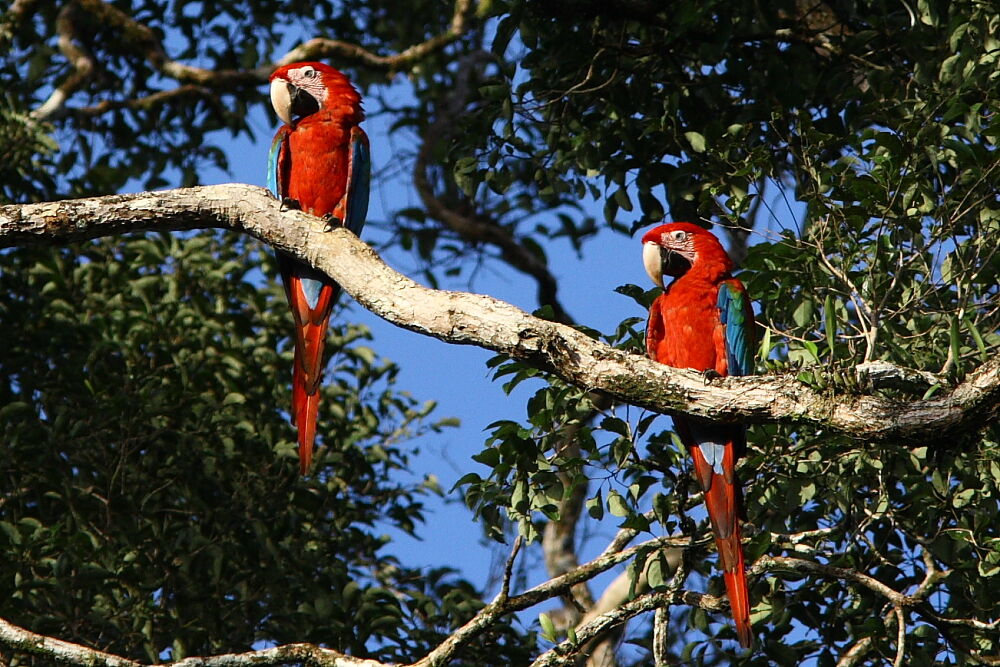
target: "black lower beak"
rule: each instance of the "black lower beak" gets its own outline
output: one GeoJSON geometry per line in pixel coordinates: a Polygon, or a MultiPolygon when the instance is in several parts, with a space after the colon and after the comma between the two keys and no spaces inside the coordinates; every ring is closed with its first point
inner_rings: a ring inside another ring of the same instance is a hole
{"type": "Polygon", "coordinates": [[[288,87],[291,100],[291,112],[293,116],[299,119],[315,113],[319,110],[319,105],[316,99],[310,94],[303,89],[295,86],[289,82],[288,87]]]}
{"type": "Polygon", "coordinates": [[[691,263],[684,256],[661,247],[661,266],[662,274],[677,277],[685,274],[691,267],[691,263]]]}

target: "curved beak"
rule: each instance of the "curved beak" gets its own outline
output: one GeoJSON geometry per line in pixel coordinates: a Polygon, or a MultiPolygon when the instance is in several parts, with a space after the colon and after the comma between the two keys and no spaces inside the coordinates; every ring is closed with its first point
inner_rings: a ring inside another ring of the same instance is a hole
{"type": "Polygon", "coordinates": [[[643,246],[643,264],[647,274],[655,284],[661,288],[664,288],[662,270],[663,263],[662,256],[662,250],[660,246],[653,242],[646,242],[643,246]]]}
{"type": "Polygon", "coordinates": [[[292,126],[292,105],[291,84],[285,80],[279,79],[274,79],[270,85],[270,97],[273,109],[278,117],[287,125],[292,126]]]}

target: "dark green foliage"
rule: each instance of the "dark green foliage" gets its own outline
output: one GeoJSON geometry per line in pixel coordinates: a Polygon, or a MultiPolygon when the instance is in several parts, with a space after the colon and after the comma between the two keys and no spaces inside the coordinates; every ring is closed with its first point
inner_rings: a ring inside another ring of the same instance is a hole
{"type": "Polygon", "coordinates": [[[475,590],[449,573],[437,573],[435,588],[387,554],[377,526],[389,524],[411,533],[423,519],[422,485],[393,481],[408,462],[398,443],[417,430],[430,408],[391,391],[396,369],[363,345],[368,333],[356,326],[335,325],[329,340],[334,360],[326,379],[319,431],[324,437],[313,477],[298,477],[292,430],[286,419],[291,355],[284,334],[291,326],[280,290],[260,287],[262,253],[256,245],[231,235],[132,237],[67,249],[22,249],[2,254],[0,313],[5,333],[0,362],[0,438],[5,443],[0,469],[0,601],[0,615],[34,630],[141,659],[246,650],[258,642],[318,642],[357,654],[416,659],[449,624],[465,622],[479,603],[475,590]]]}
{"type": "Polygon", "coordinates": [[[0,204],[15,201],[39,201],[55,190],[52,157],[57,147],[47,129],[32,122],[21,106],[9,97],[0,100],[0,204]]]}

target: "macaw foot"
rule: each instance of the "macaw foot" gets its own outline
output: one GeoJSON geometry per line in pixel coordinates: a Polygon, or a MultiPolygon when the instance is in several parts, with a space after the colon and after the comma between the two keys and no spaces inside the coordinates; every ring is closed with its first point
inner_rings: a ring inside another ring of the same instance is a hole
{"type": "Polygon", "coordinates": [[[718,379],[723,376],[715,370],[710,368],[703,371],[702,376],[703,374],[704,385],[710,385],[713,380],[718,379]]]}
{"type": "Polygon", "coordinates": [[[301,210],[301,203],[296,199],[288,197],[284,197],[281,202],[281,206],[283,210],[301,210]]]}
{"type": "Polygon", "coordinates": [[[340,227],[344,226],[343,221],[338,217],[330,213],[328,213],[321,217],[325,223],[325,231],[330,231],[336,227],[340,227]]]}

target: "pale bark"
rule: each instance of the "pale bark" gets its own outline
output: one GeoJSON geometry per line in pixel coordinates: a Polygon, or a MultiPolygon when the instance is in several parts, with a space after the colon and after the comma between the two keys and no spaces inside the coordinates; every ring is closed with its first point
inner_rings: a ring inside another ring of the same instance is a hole
{"type": "MultiPolygon", "coordinates": [[[[833,388],[815,390],[792,374],[709,380],[693,371],[670,368],[637,355],[614,349],[568,326],[536,318],[490,296],[425,288],[385,265],[371,249],[345,229],[326,231],[323,221],[297,211],[283,211],[263,188],[231,184],[149,193],[0,207],[0,247],[34,243],[61,243],[140,230],[173,230],[216,227],[243,231],[304,260],[338,281],[361,305],[398,326],[454,344],[475,345],[520,359],[582,388],[604,392],[613,399],[665,414],[681,413],[721,421],[801,423],[865,440],[939,441],[996,421],[1000,407],[1000,358],[985,363],[957,387],[942,390],[932,399],[889,398],[871,393],[851,393],[833,388]]],[[[884,383],[887,367],[881,366],[881,378],[884,383]]],[[[898,368],[901,378],[909,374],[898,368]]]]}
{"type": "MultiPolygon", "coordinates": [[[[320,667],[389,667],[385,663],[357,658],[335,651],[307,644],[291,644],[267,649],[239,654],[226,654],[207,657],[192,657],[172,663],[173,667],[232,667],[295,664],[303,664],[320,667]]],[[[83,646],[36,634],[0,619],[0,646],[20,652],[52,659],[65,664],[93,667],[142,667],[142,663],[83,646]]]]}

